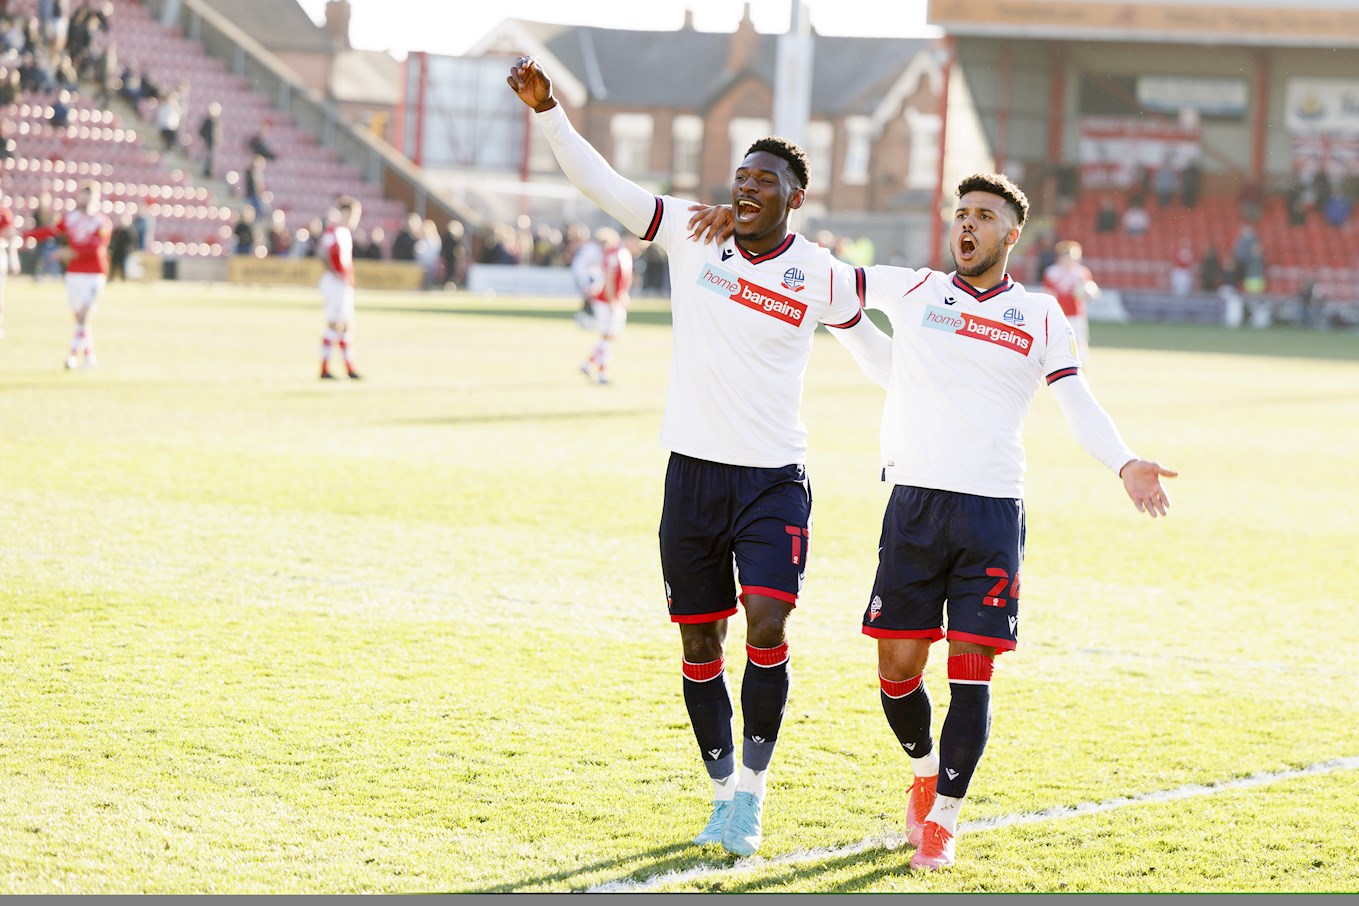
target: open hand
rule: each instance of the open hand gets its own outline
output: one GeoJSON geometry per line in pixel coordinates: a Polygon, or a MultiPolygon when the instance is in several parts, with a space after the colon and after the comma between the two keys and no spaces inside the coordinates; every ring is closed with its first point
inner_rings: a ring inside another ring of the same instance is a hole
{"type": "Polygon", "coordinates": [[[1160,481],[1161,477],[1173,478],[1179,474],[1175,471],[1163,468],[1159,464],[1143,460],[1133,460],[1124,466],[1120,472],[1128,496],[1134,503],[1138,511],[1146,513],[1152,517],[1165,516],[1170,506],[1170,500],[1160,481]]]}

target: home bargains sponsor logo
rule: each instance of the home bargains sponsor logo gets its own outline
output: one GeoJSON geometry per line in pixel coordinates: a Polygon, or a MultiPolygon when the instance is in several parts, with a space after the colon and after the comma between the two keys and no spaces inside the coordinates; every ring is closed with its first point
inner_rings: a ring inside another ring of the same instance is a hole
{"type": "Polygon", "coordinates": [[[925,327],[985,341],[1027,355],[1032,347],[1033,337],[1027,333],[1001,323],[977,317],[969,313],[952,311],[930,305],[925,311],[922,322],[925,327]]]}
{"type": "Polygon", "coordinates": [[[802,324],[808,304],[778,294],[746,281],[727,271],[708,264],[698,278],[698,285],[712,292],[722,294],[731,300],[796,326],[802,324]]]}

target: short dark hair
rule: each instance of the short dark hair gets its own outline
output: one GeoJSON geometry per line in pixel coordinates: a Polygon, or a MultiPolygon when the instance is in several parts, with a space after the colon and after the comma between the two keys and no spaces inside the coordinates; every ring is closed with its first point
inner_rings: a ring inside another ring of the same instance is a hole
{"type": "Polygon", "coordinates": [[[1001,196],[1012,208],[1017,220],[1017,225],[1024,226],[1029,212],[1029,202],[1024,192],[1004,174],[994,173],[975,173],[963,179],[957,187],[956,194],[958,198],[970,192],[981,191],[1001,196]]]}
{"type": "Polygon", "coordinates": [[[805,152],[797,144],[778,136],[768,136],[754,142],[746,151],[746,156],[759,151],[767,152],[785,160],[800,184],[800,188],[807,188],[809,181],[809,165],[805,152]]]}

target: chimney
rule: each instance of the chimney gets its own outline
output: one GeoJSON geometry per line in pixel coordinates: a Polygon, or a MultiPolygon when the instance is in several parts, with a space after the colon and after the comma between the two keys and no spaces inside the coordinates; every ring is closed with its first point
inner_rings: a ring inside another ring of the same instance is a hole
{"type": "Polygon", "coordinates": [[[350,49],[350,29],[351,7],[349,0],[328,0],[325,11],[325,29],[331,39],[333,45],[339,49],[350,49]]]}
{"type": "Polygon", "coordinates": [[[682,29],[686,31],[694,31],[694,12],[692,7],[686,7],[682,29]]]}
{"type": "Polygon", "coordinates": [[[726,68],[728,72],[738,72],[748,66],[752,61],[758,46],[759,37],[755,30],[751,16],[751,4],[746,1],[742,19],[732,36],[726,68]]]}

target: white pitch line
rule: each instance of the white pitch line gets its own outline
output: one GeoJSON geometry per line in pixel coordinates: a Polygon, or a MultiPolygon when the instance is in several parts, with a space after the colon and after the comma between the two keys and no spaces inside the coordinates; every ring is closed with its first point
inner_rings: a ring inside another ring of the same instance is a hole
{"type": "MultiPolygon", "coordinates": [[[[1359,755],[1320,762],[1303,768],[1276,772],[1261,772],[1242,778],[1207,785],[1191,784],[1174,789],[1065,807],[1056,807],[1036,812],[1022,813],[962,823],[959,835],[1112,811],[1133,805],[1154,804],[1213,795],[1225,792],[1262,786],[1297,778],[1359,769],[1359,755]]],[[[620,893],[649,891],[668,884],[685,882],[725,873],[744,872],[767,866],[797,865],[854,855],[873,849],[896,850],[906,841],[901,834],[876,835],[842,847],[798,850],[768,859],[758,856],[741,859],[730,865],[701,864],[679,871],[673,871],[636,881],[629,879],[608,882],[589,888],[585,892],[620,893]]]]}

